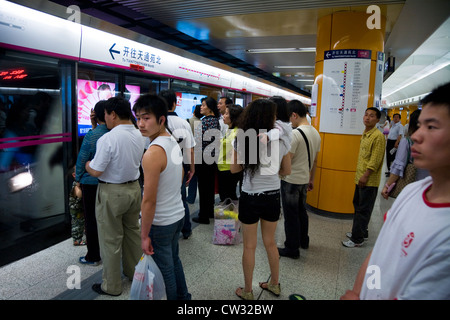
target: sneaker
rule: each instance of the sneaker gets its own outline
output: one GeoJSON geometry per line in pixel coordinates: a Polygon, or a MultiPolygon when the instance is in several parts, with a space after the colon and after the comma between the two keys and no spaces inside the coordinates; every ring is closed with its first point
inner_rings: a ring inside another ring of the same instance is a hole
{"type": "Polygon", "coordinates": [[[79,262],[82,264],[93,266],[97,266],[100,265],[101,261],[97,261],[95,262],[91,261],[87,261],[84,256],[79,258],[79,262]]]}
{"type": "MultiPolygon", "coordinates": [[[[352,237],[352,232],[347,232],[346,234],[347,238],[351,239],[352,237]]],[[[368,235],[364,235],[364,240],[367,241],[368,239],[368,235]]]]}
{"type": "Polygon", "coordinates": [[[349,248],[360,247],[364,244],[364,241],[360,243],[355,243],[351,240],[349,239],[345,241],[342,241],[343,246],[347,247],[349,248]]]}

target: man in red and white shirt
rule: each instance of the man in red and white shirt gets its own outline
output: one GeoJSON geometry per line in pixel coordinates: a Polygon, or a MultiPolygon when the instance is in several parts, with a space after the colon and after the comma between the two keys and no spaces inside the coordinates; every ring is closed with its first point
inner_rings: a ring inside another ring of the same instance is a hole
{"type": "Polygon", "coordinates": [[[357,276],[353,289],[346,292],[342,299],[450,299],[450,93],[450,82],[436,89],[422,101],[423,107],[419,120],[419,129],[412,135],[413,145],[411,154],[417,167],[429,170],[430,177],[408,185],[401,193],[385,216],[385,221],[372,252],[365,260],[357,276]]]}

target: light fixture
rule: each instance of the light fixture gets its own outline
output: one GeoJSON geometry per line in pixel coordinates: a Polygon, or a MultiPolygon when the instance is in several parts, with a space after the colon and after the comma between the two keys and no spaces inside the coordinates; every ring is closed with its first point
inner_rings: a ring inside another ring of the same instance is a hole
{"type": "Polygon", "coordinates": [[[309,82],[314,82],[314,79],[298,79],[295,81],[309,82]]]}
{"type": "Polygon", "coordinates": [[[249,53],[291,53],[316,52],[316,48],[312,47],[308,47],[304,48],[278,48],[258,49],[247,49],[246,52],[249,53]]]}
{"type": "Polygon", "coordinates": [[[29,171],[25,172],[23,172],[16,175],[9,180],[9,187],[11,192],[16,192],[21,190],[31,185],[33,181],[33,177],[29,171]]]}
{"type": "Polygon", "coordinates": [[[314,66],[274,66],[274,68],[283,69],[307,69],[311,68],[312,69],[316,67],[314,66]]]}

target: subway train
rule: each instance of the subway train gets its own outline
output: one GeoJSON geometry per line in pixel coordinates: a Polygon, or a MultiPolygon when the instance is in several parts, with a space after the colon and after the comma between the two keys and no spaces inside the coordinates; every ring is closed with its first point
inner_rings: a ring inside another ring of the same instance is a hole
{"type": "Polygon", "coordinates": [[[290,99],[298,99],[310,105],[310,98],[234,69],[86,15],[80,13],[80,22],[73,18],[72,11],[57,5],[38,10],[6,1],[0,0],[0,265],[4,264],[44,248],[57,241],[70,236],[70,218],[68,206],[68,194],[72,185],[71,174],[83,137],[90,128],[90,112],[97,101],[121,94],[132,103],[141,95],[148,92],[157,92],[170,88],[177,92],[177,113],[184,118],[190,118],[194,107],[203,97],[211,96],[217,99],[225,95],[233,99],[235,103],[244,106],[255,99],[277,95],[290,99]]]}

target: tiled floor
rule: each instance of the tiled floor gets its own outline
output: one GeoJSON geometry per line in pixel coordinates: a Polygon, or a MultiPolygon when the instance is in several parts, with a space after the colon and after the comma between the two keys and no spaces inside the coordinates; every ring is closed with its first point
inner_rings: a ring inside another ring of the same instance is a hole
{"type": "MultiPolygon", "coordinates": [[[[378,196],[369,227],[369,239],[363,247],[351,249],[342,246],[341,241],[345,239],[345,233],[351,230],[352,220],[331,218],[309,213],[310,223],[310,247],[306,250],[301,250],[301,257],[297,260],[282,257],[280,261],[280,281],[283,293],[277,298],[258,287],[258,282],[269,280],[270,274],[266,254],[260,236],[256,253],[253,288],[255,297],[261,300],[276,299],[287,299],[291,293],[300,293],[310,300],[337,300],[347,289],[352,288],[354,279],[362,262],[373,246],[382,224],[384,214],[391,204],[393,200],[385,200],[378,196]]],[[[81,265],[77,262],[79,257],[85,254],[85,247],[74,247],[70,238],[47,249],[0,268],[0,299],[25,300],[45,300],[49,299],[76,300],[128,299],[131,282],[123,277],[123,293],[120,297],[99,296],[91,290],[92,283],[101,281],[101,265],[96,267],[81,265]],[[68,289],[67,283],[73,273],[70,269],[73,265],[79,267],[81,278],[81,289],[68,289]]],[[[238,299],[234,293],[236,288],[244,284],[241,262],[242,244],[234,246],[220,246],[212,244],[213,223],[206,225],[199,225],[194,228],[192,236],[188,240],[180,239],[180,254],[184,269],[189,290],[194,300],[231,300],[238,299]]],[[[284,238],[283,219],[278,224],[276,237],[279,247],[283,246],[284,238]]],[[[198,209],[198,201],[189,207],[193,216],[198,209]]],[[[384,186],[385,180],[383,176],[380,186],[384,186]]]]}

